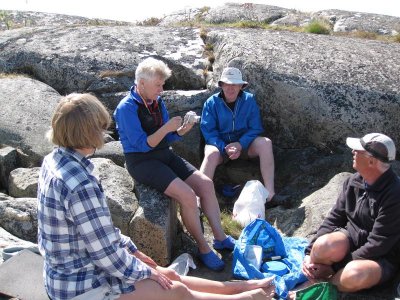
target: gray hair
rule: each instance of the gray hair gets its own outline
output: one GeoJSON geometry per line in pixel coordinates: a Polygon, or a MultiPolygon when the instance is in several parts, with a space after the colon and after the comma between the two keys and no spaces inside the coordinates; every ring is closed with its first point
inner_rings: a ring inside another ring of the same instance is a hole
{"type": "Polygon", "coordinates": [[[149,57],[141,62],[137,67],[135,74],[135,83],[138,84],[139,80],[144,79],[144,80],[148,80],[153,79],[158,76],[162,78],[164,80],[168,79],[171,75],[171,73],[172,73],[170,69],[165,63],[160,60],[155,59],[151,57],[149,57]]]}

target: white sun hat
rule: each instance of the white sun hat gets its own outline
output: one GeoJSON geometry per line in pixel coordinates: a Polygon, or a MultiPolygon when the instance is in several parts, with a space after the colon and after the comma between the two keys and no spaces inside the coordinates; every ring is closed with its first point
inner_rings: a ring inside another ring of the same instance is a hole
{"type": "Polygon", "coordinates": [[[221,83],[234,84],[242,84],[244,89],[248,84],[248,82],[244,81],[242,78],[242,74],[240,70],[236,68],[232,67],[228,67],[224,69],[218,82],[218,86],[221,86],[221,83]]]}

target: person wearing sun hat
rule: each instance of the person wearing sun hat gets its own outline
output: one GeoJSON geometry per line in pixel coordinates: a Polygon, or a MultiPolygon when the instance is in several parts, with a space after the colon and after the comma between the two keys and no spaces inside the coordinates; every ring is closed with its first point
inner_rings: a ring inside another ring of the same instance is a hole
{"type": "Polygon", "coordinates": [[[393,170],[390,163],[396,159],[396,148],[392,139],[381,133],[371,133],[359,138],[348,137],[346,141],[347,146],[352,149],[353,159],[353,167],[357,172],[349,177],[345,182],[336,203],[331,210],[307,248],[303,264],[303,272],[308,278],[313,280],[317,279],[328,280],[337,286],[340,292],[355,292],[362,289],[367,289],[391,280],[398,273],[400,262],[400,180],[393,170]]]}
{"type": "Polygon", "coordinates": [[[260,167],[265,187],[268,191],[267,208],[282,205],[288,208],[290,204],[287,197],[275,194],[274,181],[274,159],[271,139],[262,136],[264,130],[261,122],[260,111],[255,99],[254,95],[243,90],[248,86],[248,82],[243,80],[241,71],[233,67],[228,67],[224,69],[218,82],[221,91],[213,95],[204,103],[200,127],[205,140],[204,157],[201,165],[200,170],[211,179],[213,179],[216,167],[224,162],[240,158],[245,159],[259,157],[260,161],[260,167]]]}

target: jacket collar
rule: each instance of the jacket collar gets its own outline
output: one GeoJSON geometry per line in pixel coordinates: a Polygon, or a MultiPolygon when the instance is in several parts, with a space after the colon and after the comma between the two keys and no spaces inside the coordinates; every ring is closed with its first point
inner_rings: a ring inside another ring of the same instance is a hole
{"type": "Polygon", "coordinates": [[[355,183],[355,186],[362,187],[362,188],[367,190],[368,191],[373,191],[377,192],[383,190],[386,186],[388,184],[398,177],[397,176],[394,172],[391,166],[387,171],[386,171],[376,180],[374,184],[370,185],[366,184],[364,181],[363,177],[358,173],[358,177],[355,183]]]}

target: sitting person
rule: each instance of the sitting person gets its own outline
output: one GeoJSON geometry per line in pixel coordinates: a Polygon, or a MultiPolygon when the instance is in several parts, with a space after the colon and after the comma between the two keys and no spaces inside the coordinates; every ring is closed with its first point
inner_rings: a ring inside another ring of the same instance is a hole
{"type": "Polygon", "coordinates": [[[158,266],[152,259],[137,249],[129,237],[123,235],[113,224],[105,195],[100,183],[92,174],[94,166],[87,158],[103,145],[103,134],[110,124],[111,118],[104,106],[91,94],[72,94],[63,98],[57,107],[52,119],[52,128],[49,139],[58,147],[45,157],[41,168],[38,189],[38,245],[44,260],[44,280],[47,293],[52,300],[65,299],[83,300],[92,299],[110,300],[115,299],[125,300],[200,299],[271,299],[274,292],[272,278],[259,280],[228,282],[219,282],[193,277],[179,276],[175,271],[158,266]]]}
{"type": "Polygon", "coordinates": [[[209,222],[215,238],[213,245],[215,249],[225,249],[233,250],[235,240],[231,237],[225,235],[221,225],[220,210],[212,181],[188,162],[174,153],[170,148],[170,143],[179,139],[193,127],[193,123],[182,123],[182,118],[179,116],[169,119],[168,113],[164,103],[160,96],[166,79],[170,77],[171,71],[164,62],[151,58],[147,58],[138,65],[135,76],[135,83],[130,92],[119,104],[114,112],[114,116],[125,156],[127,169],[131,176],[137,181],[150,186],[176,200],[180,205],[183,222],[189,232],[196,240],[200,253],[199,257],[208,268],[218,271],[224,269],[224,263],[211,249],[204,238],[199,217],[199,212],[197,204],[197,197],[199,197],[202,209],[209,222]]]}
{"type": "Polygon", "coordinates": [[[260,112],[255,99],[254,95],[243,90],[249,83],[242,80],[242,74],[238,68],[228,67],[223,70],[221,77],[218,83],[222,90],[218,93],[211,96],[204,104],[200,127],[205,140],[204,158],[199,170],[213,180],[216,167],[226,161],[239,159],[239,157],[246,158],[260,157],[260,167],[265,187],[269,194],[266,204],[267,208],[279,205],[289,206],[289,202],[287,198],[275,193],[274,182],[274,159],[271,139],[261,136],[264,130],[261,123],[260,112]]]}
{"type": "Polygon", "coordinates": [[[363,289],[367,289],[392,279],[399,269],[400,258],[399,254],[400,248],[400,180],[391,167],[390,162],[395,160],[396,149],[393,141],[388,136],[377,133],[366,134],[363,138],[347,138],[346,144],[352,149],[353,157],[353,168],[358,172],[349,177],[345,182],[336,203],[323,222],[316,235],[307,249],[303,264],[303,273],[311,280],[328,280],[337,286],[339,291],[348,292],[355,292],[363,289]]]}

